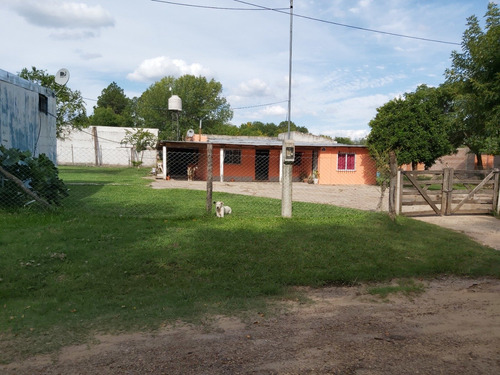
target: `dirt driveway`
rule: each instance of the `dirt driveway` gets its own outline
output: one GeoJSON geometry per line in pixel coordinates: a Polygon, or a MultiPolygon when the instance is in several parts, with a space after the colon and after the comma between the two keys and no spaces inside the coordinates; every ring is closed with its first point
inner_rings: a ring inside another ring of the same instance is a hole
{"type": "MultiPolygon", "coordinates": [[[[165,327],[154,333],[141,333],[112,336],[99,336],[90,344],[65,348],[59,352],[5,365],[0,365],[0,373],[8,375],[39,374],[167,374],[171,375],[212,374],[333,374],[341,375],[464,374],[500,374],[500,279],[472,279],[443,277],[421,281],[425,286],[425,293],[414,297],[393,296],[383,299],[368,294],[366,285],[354,287],[298,288],[298,292],[307,298],[278,301],[269,313],[250,312],[244,317],[219,316],[206,318],[203,324],[194,326],[179,322],[175,325],[165,327]]],[[[434,224],[451,226],[472,236],[476,235],[475,222],[489,231],[498,249],[499,220],[471,216],[451,221],[433,217],[434,224]]],[[[348,198],[344,190],[338,190],[337,195],[348,208],[375,209],[378,196],[376,190],[368,193],[376,199],[369,204],[366,198],[362,204],[354,195],[348,198]]],[[[167,181],[153,182],[156,188],[182,187],[175,182],[166,186],[167,181]]],[[[205,189],[204,184],[184,182],[185,187],[205,189]]],[[[241,191],[257,195],[253,187],[240,186],[241,191]]],[[[229,185],[215,187],[220,190],[225,188],[235,190],[229,185]]],[[[269,188],[266,194],[281,194],[269,188]]],[[[294,196],[303,187],[294,188],[294,196]]],[[[267,190],[260,188],[260,196],[267,190]]],[[[309,199],[317,199],[308,194],[309,199]]]]}

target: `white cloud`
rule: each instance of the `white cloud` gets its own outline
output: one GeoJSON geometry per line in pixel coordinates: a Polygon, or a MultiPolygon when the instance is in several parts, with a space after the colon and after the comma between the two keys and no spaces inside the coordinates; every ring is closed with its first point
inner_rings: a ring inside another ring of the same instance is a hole
{"type": "Polygon", "coordinates": [[[17,13],[33,25],[50,28],[63,28],[68,29],[91,28],[98,28],[114,26],[114,20],[110,13],[99,5],[94,6],[90,6],[84,3],[72,2],[58,0],[38,1],[29,0],[27,1],[17,1],[14,6],[17,13]]]}
{"type": "Polygon", "coordinates": [[[205,68],[200,63],[195,63],[189,64],[183,60],[179,59],[172,59],[165,56],[161,56],[155,58],[144,60],[134,72],[128,74],[127,78],[133,81],[137,81],[144,82],[157,80],[169,75],[177,77],[188,74],[197,76],[204,75],[209,75],[210,73],[209,69],[205,68]]]}
{"type": "Polygon", "coordinates": [[[247,97],[256,96],[267,96],[271,94],[271,89],[267,83],[260,79],[253,79],[249,81],[244,82],[239,85],[238,90],[239,95],[247,97]]]}
{"type": "Polygon", "coordinates": [[[272,105],[274,106],[269,106],[262,110],[261,113],[263,115],[269,116],[267,115],[274,116],[282,116],[286,114],[287,113],[287,109],[286,109],[282,106],[276,105],[272,105]]]}

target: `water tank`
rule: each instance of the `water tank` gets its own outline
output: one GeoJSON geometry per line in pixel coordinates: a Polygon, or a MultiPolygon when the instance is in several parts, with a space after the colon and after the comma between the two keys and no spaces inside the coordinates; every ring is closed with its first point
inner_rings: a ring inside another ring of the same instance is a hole
{"type": "Polygon", "coordinates": [[[172,95],[168,100],[168,110],[173,111],[182,111],[182,101],[180,97],[176,95],[172,95]]]}

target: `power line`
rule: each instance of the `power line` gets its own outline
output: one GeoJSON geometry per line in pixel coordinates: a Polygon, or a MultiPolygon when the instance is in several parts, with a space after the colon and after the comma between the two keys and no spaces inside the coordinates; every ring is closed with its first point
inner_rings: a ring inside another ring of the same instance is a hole
{"type": "Polygon", "coordinates": [[[283,100],[285,101],[282,101],[270,103],[256,105],[239,107],[231,108],[233,110],[252,109],[251,108],[265,107],[267,106],[279,104],[286,103],[289,101],[287,100],[283,100]]]}
{"type": "MultiPolygon", "coordinates": [[[[370,32],[399,37],[424,41],[438,43],[454,45],[461,45],[460,43],[420,37],[403,34],[389,32],[373,29],[356,26],[330,21],[308,16],[301,15],[295,13],[294,16],[300,18],[323,23],[344,27],[358,30],[370,32]]],[[[256,4],[240,0],[233,0],[233,1],[258,8],[264,10],[273,11],[284,14],[288,15],[289,13],[279,9],[273,9],[269,8],[256,4]]]]}
{"type": "Polygon", "coordinates": [[[234,8],[230,7],[205,6],[203,5],[189,4],[170,1],[162,0],[152,0],[150,1],[161,3],[165,3],[167,4],[180,6],[196,8],[208,9],[219,10],[242,11],[249,11],[270,10],[277,10],[288,9],[286,8],[261,9],[255,7],[249,8],[244,8],[238,7],[234,8]]]}
{"type": "MultiPolygon", "coordinates": [[[[437,43],[460,46],[461,44],[457,42],[453,42],[436,39],[415,36],[397,33],[351,25],[304,15],[294,13],[292,17],[295,17],[317,22],[358,30],[403,38],[423,41],[437,43]]],[[[272,8],[240,0],[232,0],[235,2],[243,4],[253,8],[244,8],[238,7],[234,8],[230,7],[224,7],[208,6],[161,0],[150,0],[156,2],[179,6],[216,10],[237,11],[253,11],[257,10],[266,11],[272,11],[283,14],[289,15],[289,8],[272,8]]]]}

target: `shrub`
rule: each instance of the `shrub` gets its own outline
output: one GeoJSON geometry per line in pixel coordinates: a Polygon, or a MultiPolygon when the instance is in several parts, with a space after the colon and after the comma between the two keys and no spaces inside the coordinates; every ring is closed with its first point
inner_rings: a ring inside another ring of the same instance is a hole
{"type": "Polygon", "coordinates": [[[14,148],[8,149],[0,145],[0,206],[5,207],[22,207],[34,200],[44,201],[49,205],[60,205],[63,198],[68,196],[67,188],[63,181],[58,177],[58,170],[50,159],[44,153],[34,158],[29,151],[22,151],[14,148]]]}

